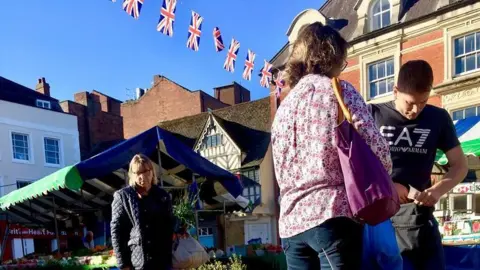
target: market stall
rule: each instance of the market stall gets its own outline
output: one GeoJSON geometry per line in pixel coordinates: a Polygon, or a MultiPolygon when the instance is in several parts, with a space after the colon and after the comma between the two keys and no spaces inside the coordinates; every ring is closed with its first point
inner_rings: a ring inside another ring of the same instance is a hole
{"type": "MultiPolygon", "coordinates": [[[[480,184],[479,180],[480,176],[480,117],[477,116],[455,121],[454,122],[458,137],[460,141],[468,163],[469,171],[467,178],[450,192],[441,198],[436,207],[435,215],[439,223],[439,229],[442,235],[442,240],[445,247],[447,266],[457,269],[480,269],[480,262],[479,258],[480,250],[480,207],[480,184]]],[[[448,161],[444,153],[438,152],[434,170],[437,180],[441,180],[441,175],[448,171],[448,161]]]]}
{"type": "MultiPolygon", "coordinates": [[[[217,193],[222,192],[227,194],[233,199],[233,203],[244,205],[247,200],[241,196],[242,187],[236,176],[218,167],[202,157],[176,139],[175,135],[158,127],[154,127],[97,155],[74,165],[68,166],[29,185],[14,191],[0,198],[0,207],[13,223],[26,224],[30,226],[45,226],[54,229],[57,239],[59,239],[59,228],[68,227],[76,219],[87,211],[95,213],[101,216],[108,212],[112,197],[114,192],[124,186],[126,182],[128,165],[132,157],[136,154],[141,153],[149,156],[156,165],[160,184],[166,188],[186,187],[193,182],[211,182],[215,184],[206,186],[205,194],[213,196],[224,195],[217,193]],[[222,191],[218,190],[218,185],[222,186],[222,191]]],[[[3,252],[10,232],[10,222],[1,233],[3,252]]],[[[104,254],[100,257],[96,256],[94,260],[97,264],[102,256],[102,264],[111,258],[104,254]]],[[[62,250],[59,245],[58,254],[62,250]]]]}

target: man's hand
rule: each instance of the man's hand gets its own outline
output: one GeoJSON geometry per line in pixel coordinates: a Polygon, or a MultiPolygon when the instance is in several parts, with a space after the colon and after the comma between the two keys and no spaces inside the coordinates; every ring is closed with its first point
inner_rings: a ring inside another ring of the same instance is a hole
{"type": "Polygon", "coordinates": [[[399,197],[400,204],[402,204],[409,203],[408,193],[408,189],[403,185],[398,183],[394,183],[395,188],[399,197]]]}
{"type": "Polygon", "coordinates": [[[422,205],[432,207],[437,203],[442,195],[441,193],[434,188],[429,188],[422,192],[416,197],[414,202],[419,205],[422,205]]]}

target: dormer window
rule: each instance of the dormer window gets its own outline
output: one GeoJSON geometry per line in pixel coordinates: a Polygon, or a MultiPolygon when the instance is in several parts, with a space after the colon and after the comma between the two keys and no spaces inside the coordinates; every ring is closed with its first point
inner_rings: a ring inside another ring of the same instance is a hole
{"type": "Polygon", "coordinates": [[[373,2],[373,3],[370,14],[370,18],[371,22],[370,26],[370,30],[373,31],[383,28],[390,25],[391,23],[391,6],[389,1],[387,0],[377,0],[373,2]]]}
{"type": "Polygon", "coordinates": [[[50,101],[41,100],[37,99],[36,102],[36,106],[41,108],[50,109],[51,109],[51,105],[50,101]]]}
{"type": "Polygon", "coordinates": [[[208,135],[206,139],[206,144],[207,148],[214,147],[218,146],[222,144],[222,135],[220,134],[216,134],[212,135],[208,135]]]}

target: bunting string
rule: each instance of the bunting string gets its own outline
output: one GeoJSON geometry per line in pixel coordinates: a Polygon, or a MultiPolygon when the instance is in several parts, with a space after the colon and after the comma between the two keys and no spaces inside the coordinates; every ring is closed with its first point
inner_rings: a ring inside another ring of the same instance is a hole
{"type": "MultiPolygon", "coordinates": [[[[173,37],[175,19],[178,0],[163,0],[160,12],[160,17],[156,27],[157,31],[169,37],[173,37]]],[[[278,69],[273,67],[273,65],[264,59],[264,65],[260,72],[261,75],[260,82],[261,87],[269,88],[271,84],[275,85],[275,96],[280,97],[282,88],[286,86],[283,78],[284,74],[278,69]],[[278,71],[275,80],[272,80],[273,76],[272,70],[278,71]]],[[[194,11],[191,11],[191,19],[188,29],[188,33],[186,47],[196,52],[199,50],[202,29],[202,25],[204,18],[194,11]]],[[[240,42],[234,38],[232,38],[225,60],[223,67],[227,72],[234,73],[235,69],[235,65],[240,48],[240,42]]],[[[140,17],[141,10],[145,0],[123,0],[122,9],[136,20],[140,17]]],[[[256,55],[252,50],[248,49],[242,76],[243,80],[251,81],[256,55]]],[[[220,28],[216,26],[212,29],[214,47],[216,52],[222,52],[225,48],[220,28]]],[[[327,24],[339,30],[348,25],[348,21],[344,19],[338,19],[328,18],[327,24]]],[[[402,2],[410,2],[411,5],[419,0],[402,0],[402,2]]],[[[108,0],[115,3],[117,0],[108,0]]]]}
{"type": "Polygon", "coordinates": [[[240,42],[239,42],[233,38],[232,39],[227,55],[226,59],[224,63],[224,69],[232,73],[234,72],[236,59],[237,57],[240,46],[240,42]]]}
{"type": "Polygon", "coordinates": [[[251,79],[251,77],[254,67],[255,53],[249,49],[248,50],[247,57],[246,57],[244,70],[243,75],[242,74],[243,79],[250,81],[251,79]]]}
{"type": "Polygon", "coordinates": [[[200,39],[201,31],[201,26],[203,19],[199,14],[193,11],[192,10],[192,15],[191,22],[189,27],[188,34],[187,47],[195,51],[199,50],[200,39]]]}
{"type": "Polygon", "coordinates": [[[175,15],[177,0],[164,0],[160,12],[160,16],[159,21],[157,25],[157,31],[158,31],[170,37],[174,36],[173,35],[173,26],[175,18],[175,15]]]}
{"type": "Polygon", "coordinates": [[[271,64],[265,60],[264,61],[264,66],[262,69],[261,74],[261,78],[260,83],[262,87],[269,88],[270,82],[272,78],[272,74],[271,70],[272,68],[272,64],[271,64]]]}

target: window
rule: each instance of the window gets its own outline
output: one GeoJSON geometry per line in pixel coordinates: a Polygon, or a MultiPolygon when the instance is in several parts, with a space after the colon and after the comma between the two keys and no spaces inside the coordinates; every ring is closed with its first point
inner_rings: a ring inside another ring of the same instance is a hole
{"type": "Polygon", "coordinates": [[[373,63],[368,66],[369,97],[371,99],[380,96],[384,95],[393,91],[394,83],[394,59],[389,59],[373,63]]]}
{"type": "Polygon", "coordinates": [[[198,235],[201,236],[206,236],[213,235],[213,228],[209,227],[200,227],[198,231],[198,235]]]}
{"type": "Polygon", "coordinates": [[[50,109],[51,109],[51,105],[50,101],[40,100],[36,100],[36,106],[41,108],[50,109]]]}
{"type": "Polygon", "coordinates": [[[390,25],[391,21],[390,19],[391,17],[391,13],[390,4],[388,0],[378,0],[373,4],[371,12],[371,31],[377,30],[385,27],[390,25]]]}
{"type": "Polygon", "coordinates": [[[242,178],[242,183],[244,187],[243,192],[243,196],[249,200],[253,204],[258,201],[261,197],[261,185],[258,183],[260,182],[259,175],[259,170],[260,169],[256,168],[254,169],[246,170],[241,172],[242,178]]]}
{"type": "Polygon", "coordinates": [[[251,170],[242,171],[241,175],[242,174],[245,177],[258,183],[260,182],[259,175],[259,169],[249,169],[251,170]]]}
{"type": "Polygon", "coordinates": [[[480,106],[471,106],[473,107],[469,107],[462,109],[453,111],[452,113],[452,117],[454,121],[457,120],[461,120],[467,118],[476,116],[480,116],[480,106]]]}
{"type": "Polygon", "coordinates": [[[458,75],[480,69],[480,32],[477,32],[464,36],[454,39],[454,55],[455,75],[458,75]]]}
{"type": "Polygon", "coordinates": [[[31,181],[21,180],[17,180],[17,189],[23,188],[23,187],[27,186],[33,182],[31,181]]]}
{"type": "Polygon", "coordinates": [[[222,135],[220,134],[213,134],[215,135],[211,135],[207,136],[206,146],[209,147],[214,147],[218,146],[222,144],[222,135]]]}
{"type": "Polygon", "coordinates": [[[31,159],[29,144],[29,135],[20,133],[13,132],[11,133],[12,145],[13,159],[19,161],[30,161],[31,159]]]}
{"type": "Polygon", "coordinates": [[[244,187],[243,192],[243,197],[244,197],[249,200],[252,204],[254,204],[260,199],[261,195],[261,188],[259,184],[254,184],[256,185],[251,185],[247,187],[244,187]]]}
{"type": "Polygon", "coordinates": [[[60,148],[59,146],[60,144],[58,139],[50,138],[45,137],[44,140],[45,161],[46,164],[53,165],[60,165],[60,148]]]}

